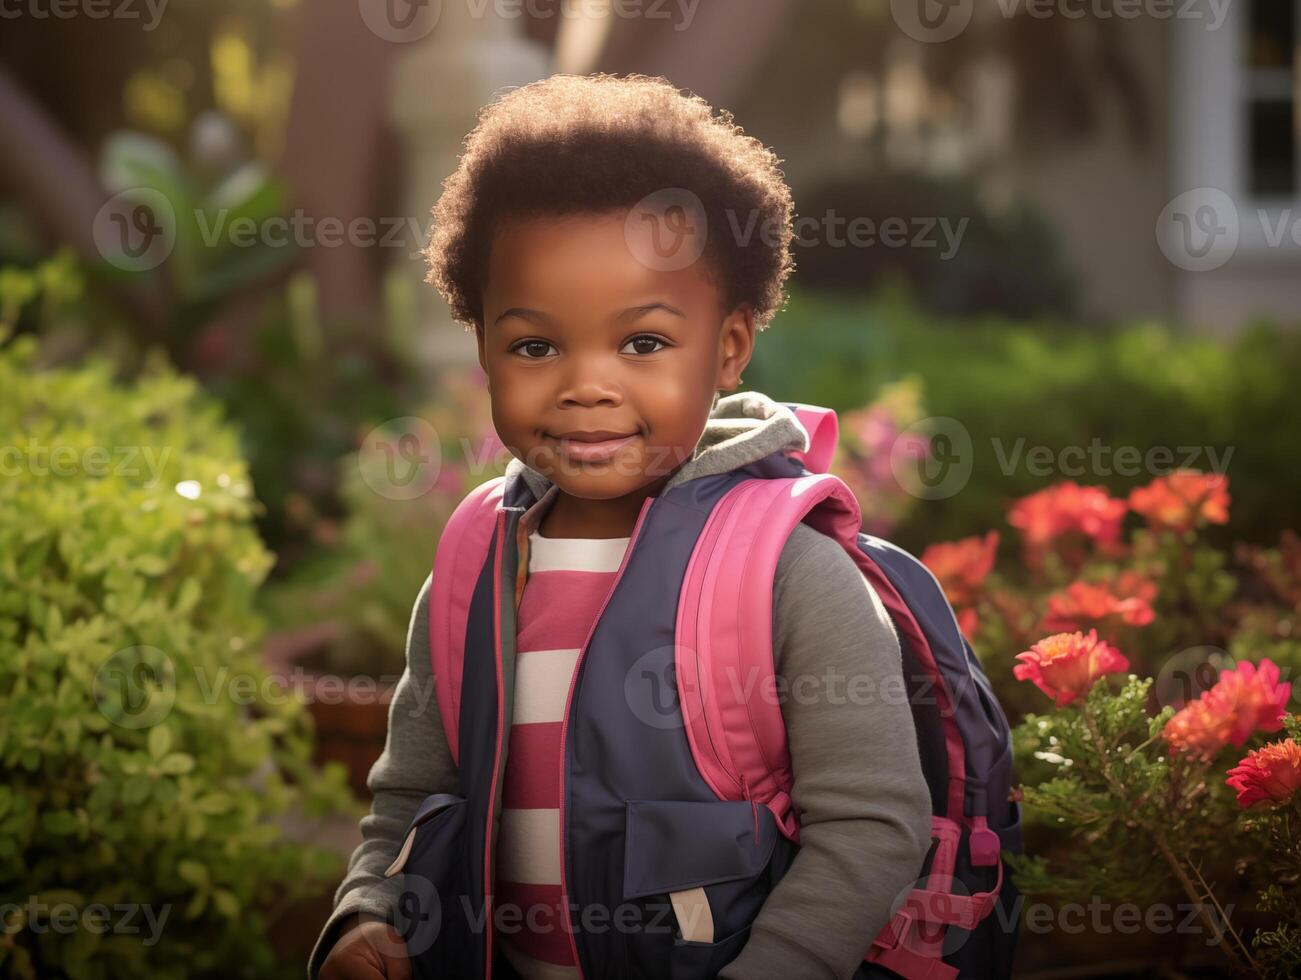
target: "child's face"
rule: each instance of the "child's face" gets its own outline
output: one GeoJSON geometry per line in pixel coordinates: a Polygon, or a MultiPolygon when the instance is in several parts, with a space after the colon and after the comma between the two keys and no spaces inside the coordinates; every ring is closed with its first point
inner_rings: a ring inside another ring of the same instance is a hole
{"type": "Polygon", "coordinates": [[[724,315],[718,290],[706,277],[702,259],[683,269],[664,271],[638,260],[625,239],[625,211],[599,216],[542,217],[513,221],[498,230],[491,250],[483,305],[484,325],[478,336],[480,362],[488,376],[494,425],[503,443],[517,457],[574,496],[592,499],[618,498],[652,485],[654,494],[691,455],[707,420],[716,390],[734,390],[753,350],[754,323],[746,306],[724,315]],[[631,438],[603,448],[560,437],[569,433],[590,433],[599,430],[631,438]]]}

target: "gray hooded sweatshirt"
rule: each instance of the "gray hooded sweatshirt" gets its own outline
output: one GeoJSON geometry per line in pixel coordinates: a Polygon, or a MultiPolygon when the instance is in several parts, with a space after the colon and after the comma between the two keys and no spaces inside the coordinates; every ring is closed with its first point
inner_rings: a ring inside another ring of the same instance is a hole
{"type": "MultiPolygon", "coordinates": [[[[717,975],[724,980],[767,980],[772,977],[842,980],[853,976],[869,946],[917,878],[931,841],[931,800],[921,767],[914,721],[904,690],[898,637],[879,597],[838,542],[802,523],[793,530],[779,557],[773,587],[774,658],[793,774],[792,798],[801,827],[801,846],[791,866],[767,898],[739,955],[717,975]]],[[[309,978],[315,979],[346,918],[360,912],[387,918],[396,906],[396,880],[385,878],[420,802],[431,793],[458,792],[457,776],[440,720],[431,669],[427,578],[414,603],[407,640],[407,664],[391,705],[386,746],[366,782],[374,797],[370,814],[361,820],[362,842],[353,853],[330,915],[308,963],[309,978]]],[[[716,399],[707,425],[692,455],[665,485],[665,491],[690,479],[728,471],[779,450],[806,450],[808,438],[789,408],[753,390],[716,399]]],[[[540,499],[552,482],[514,457],[505,472],[520,475],[540,499]]]]}

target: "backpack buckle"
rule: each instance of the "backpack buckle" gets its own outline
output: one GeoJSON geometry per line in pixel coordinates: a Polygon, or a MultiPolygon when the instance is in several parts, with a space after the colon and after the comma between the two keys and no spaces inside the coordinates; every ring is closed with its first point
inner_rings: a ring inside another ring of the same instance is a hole
{"type": "Polygon", "coordinates": [[[997,834],[987,826],[987,819],[983,816],[977,816],[972,819],[973,828],[970,834],[968,846],[971,863],[977,867],[993,867],[1000,861],[1001,842],[997,834]]]}
{"type": "Polygon", "coordinates": [[[904,909],[899,909],[892,917],[873,942],[873,946],[879,946],[885,949],[895,949],[912,927],[914,920],[912,915],[904,909]]]}

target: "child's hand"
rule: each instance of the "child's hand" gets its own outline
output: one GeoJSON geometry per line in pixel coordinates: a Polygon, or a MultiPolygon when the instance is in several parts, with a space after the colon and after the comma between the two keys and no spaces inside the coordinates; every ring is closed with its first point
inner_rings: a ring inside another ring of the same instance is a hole
{"type": "Polygon", "coordinates": [[[371,917],[354,916],[344,922],[338,939],[322,965],[318,980],[411,980],[411,969],[404,942],[399,932],[387,922],[371,917]]]}

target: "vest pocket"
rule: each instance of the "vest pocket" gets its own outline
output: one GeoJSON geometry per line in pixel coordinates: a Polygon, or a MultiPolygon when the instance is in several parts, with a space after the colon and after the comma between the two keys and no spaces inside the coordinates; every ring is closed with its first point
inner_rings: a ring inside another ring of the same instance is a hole
{"type": "Polygon", "coordinates": [[[428,796],[421,804],[409,827],[395,860],[384,873],[387,879],[399,881],[390,916],[396,929],[401,933],[412,961],[414,978],[453,977],[470,968],[479,940],[471,929],[465,900],[469,894],[469,870],[466,851],[466,798],[445,793],[428,796]]]}
{"type": "Polygon", "coordinates": [[[675,937],[670,960],[670,980],[702,980],[713,977],[739,954],[749,937],[751,927],[747,926],[732,935],[714,943],[692,942],[675,937]]]}
{"type": "Polygon", "coordinates": [[[647,908],[668,909],[666,914],[649,919],[659,924],[630,939],[633,955],[642,963],[667,962],[671,980],[702,980],[713,977],[744,948],[753,921],[776,882],[789,866],[796,848],[779,833],[774,816],[768,808],[743,801],[652,801],[626,801],[623,894],[624,900],[644,900],[647,908]]]}

